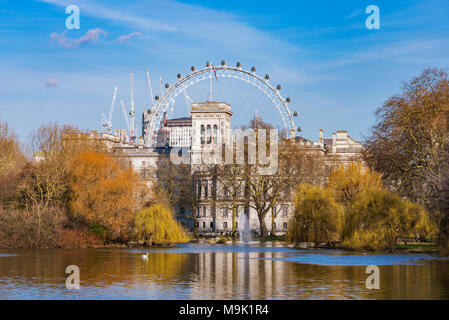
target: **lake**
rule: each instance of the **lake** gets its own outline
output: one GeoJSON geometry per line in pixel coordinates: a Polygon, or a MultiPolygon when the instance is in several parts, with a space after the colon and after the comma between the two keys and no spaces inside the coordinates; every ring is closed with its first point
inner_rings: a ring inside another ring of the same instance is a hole
{"type": "Polygon", "coordinates": [[[62,249],[0,250],[0,299],[449,299],[449,259],[440,256],[424,254],[367,254],[328,249],[298,250],[275,243],[250,242],[246,244],[242,243],[211,245],[190,243],[164,249],[62,249]],[[365,272],[368,265],[378,265],[380,272],[380,290],[368,290],[364,282],[368,276],[365,272]],[[68,265],[77,265],[80,271],[80,290],[68,290],[65,285],[67,275],[65,271],[68,265]],[[142,254],[149,252],[147,260],[142,259],[142,254]]]}

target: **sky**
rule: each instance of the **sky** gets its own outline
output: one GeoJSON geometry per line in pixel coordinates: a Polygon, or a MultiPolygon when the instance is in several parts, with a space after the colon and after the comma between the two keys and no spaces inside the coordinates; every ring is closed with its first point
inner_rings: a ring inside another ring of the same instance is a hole
{"type": "MultiPolygon", "coordinates": [[[[130,104],[129,72],[133,72],[137,124],[140,129],[141,112],[152,106],[144,70],[149,70],[155,95],[160,94],[159,80],[172,84],[177,80],[176,75],[189,73],[191,65],[202,69],[207,61],[218,66],[223,59],[229,66],[240,62],[247,71],[254,65],[259,75],[269,74],[271,85],[282,84],[281,95],[292,99],[289,108],[299,114],[294,124],[303,129],[302,136],[316,140],[321,127],[328,138],[335,130],[346,130],[355,139],[363,141],[375,121],[374,111],[387,99],[400,91],[402,84],[429,67],[449,68],[449,0],[342,1],[189,0],[185,1],[157,0],[118,1],[78,0],[0,1],[0,121],[7,121],[23,141],[39,126],[52,122],[72,124],[83,130],[102,130],[101,113],[109,114],[114,86],[118,86],[118,95],[112,122],[114,128],[124,128],[126,124],[119,102],[123,100],[127,109],[130,104]],[[70,30],[66,28],[67,5],[77,5],[80,12],[80,28],[70,30]],[[379,7],[380,29],[367,29],[365,22],[370,15],[365,11],[370,4],[379,7]]],[[[256,114],[276,126],[283,127],[282,118],[272,103],[259,89],[239,80],[220,79],[212,82],[213,99],[231,103],[233,127],[245,124],[256,114]]],[[[188,89],[187,93],[194,101],[205,101],[209,95],[209,81],[204,81],[188,89]]],[[[182,95],[177,97],[173,117],[186,116],[189,110],[182,95]]]]}

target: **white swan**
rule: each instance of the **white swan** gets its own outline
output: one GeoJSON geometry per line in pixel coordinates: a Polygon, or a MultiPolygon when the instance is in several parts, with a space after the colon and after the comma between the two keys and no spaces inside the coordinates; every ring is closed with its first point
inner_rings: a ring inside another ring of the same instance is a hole
{"type": "Polygon", "coordinates": [[[145,253],[147,254],[144,254],[140,257],[144,260],[148,260],[148,257],[149,253],[145,253]]]}

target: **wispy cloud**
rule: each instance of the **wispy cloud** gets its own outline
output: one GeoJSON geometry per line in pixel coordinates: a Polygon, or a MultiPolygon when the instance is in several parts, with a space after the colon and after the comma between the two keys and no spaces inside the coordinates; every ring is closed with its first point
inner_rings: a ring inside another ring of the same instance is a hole
{"type": "Polygon", "coordinates": [[[364,12],[360,9],[358,9],[345,16],[345,19],[352,19],[361,15],[364,12]]]}
{"type": "Polygon", "coordinates": [[[98,41],[102,36],[107,37],[107,32],[99,28],[95,28],[90,30],[83,36],[77,39],[68,38],[66,35],[66,31],[59,33],[55,32],[50,35],[50,38],[58,44],[67,48],[73,48],[91,42],[98,41]]]}
{"type": "Polygon", "coordinates": [[[138,32],[134,32],[132,33],[118,37],[118,41],[121,42],[125,42],[134,37],[138,37],[142,36],[142,33],[138,32]]]}
{"type": "Polygon", "coordinates": [[[45,86],[48,87],[55,87],[59,85],[59,83],[58,79],[57,79],[53,77],[53,78],[48,79],[45,83],[45,86]]]}

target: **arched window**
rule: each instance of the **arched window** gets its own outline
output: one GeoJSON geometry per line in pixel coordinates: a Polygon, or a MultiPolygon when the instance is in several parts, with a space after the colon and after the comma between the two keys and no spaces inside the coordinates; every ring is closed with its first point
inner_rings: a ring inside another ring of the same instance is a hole
{"type": "Polygon", "coordinates": [[[211,126],[209,125],[207,125],[207,144],[210,144],[211,142],[212,137],[211,134],[212,136],[211,130],[211,126]]]}
{"type": "Polygon", "coordinates": [[[213,142],[216,143],[217,143],[218,129],[217,125],[215,124],[213,127],[213,142]]]}
{"type": "Polygon", "coordinates": [[[204,125],[201,125],[201,144],[204,144],[205,142],[205,129],[204,125]]]}

